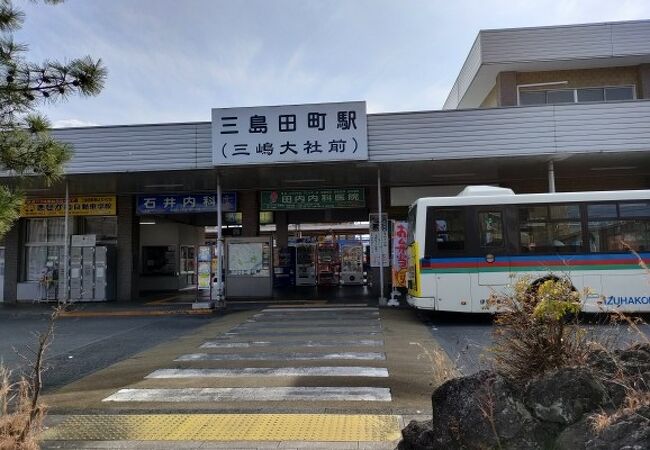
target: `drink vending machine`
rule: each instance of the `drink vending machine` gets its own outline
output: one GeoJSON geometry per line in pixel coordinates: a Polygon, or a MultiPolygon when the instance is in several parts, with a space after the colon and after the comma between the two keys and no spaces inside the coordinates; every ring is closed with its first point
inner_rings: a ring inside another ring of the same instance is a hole
{"type": "MultiPolygon", "coordinates": [[[[70,300],[77,301],[102,301],[113,300],[115,296],[115,247],[106,245],[96,245],[96,235],[73,235],[71,241],[69,263],[69,278],[70,300]]],[[[61,267],[59,268],[60,280],[63,279],[61,267]]],[[[63,297],[64,291],[60,289],[59,298],[63,297]]]]}
{"type": "Polygon", "coordinates": [[[295,260],[295,286],[314,286],[317,284],[316,271],[316,244],[312,243],[295,243],[295,249],[296,253],[295,260]]]}

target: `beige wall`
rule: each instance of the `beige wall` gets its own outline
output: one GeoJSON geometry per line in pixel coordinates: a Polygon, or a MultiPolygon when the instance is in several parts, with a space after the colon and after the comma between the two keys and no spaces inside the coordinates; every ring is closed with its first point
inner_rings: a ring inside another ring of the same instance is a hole
{"type": "Polygon", "coordinates": [[[591,69],[533,72],[517,72],[516,77],[517,85],[539,83],[562,81],[567,81],[569,84],[561,86],[568,88],[595,87],[601,86],[624,85],[633,85],[637,86],[637,97],[641,97],[639,90],[640,83],[638,66],[628,66],[626,67],[618,67],[591,69]]]}
{"type": "Polygon", "coordinates": [[[496,85],[495,85],[480,105],[480,108],[493,108],[498,106],[498,102],[496,85]]]}

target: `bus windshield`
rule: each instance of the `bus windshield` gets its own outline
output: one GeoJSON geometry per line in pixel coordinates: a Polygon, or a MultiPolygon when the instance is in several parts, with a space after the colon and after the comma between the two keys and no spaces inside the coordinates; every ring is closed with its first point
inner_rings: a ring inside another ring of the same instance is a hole
{"type": "Polygon", "coordinates": [[[409,210],[408,215],[408,224],[407,245],[413,243],[415,239],[414,239],[416,227],[417,205],[413,205],[409,210]]]}

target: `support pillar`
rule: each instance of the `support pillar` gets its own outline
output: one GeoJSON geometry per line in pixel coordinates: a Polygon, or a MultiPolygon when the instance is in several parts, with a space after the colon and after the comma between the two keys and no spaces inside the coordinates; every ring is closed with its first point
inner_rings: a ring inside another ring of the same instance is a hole
{"type": "Polygon", "coordinates": [[[554,163],[551,159],[548,164],[548,189],[550,193],[552,193],[556,192],[555,180],[554,163]]]}
{"type": "MultiPolygon", "coordinates": [[[[389,201],[389,191],[383,185],[380,190],[375,187],[373,188],[368,188],[366,192],[367,198],[367,203],[370,213],[379,213],[379,202],[381,200],[382,212],[384,212],[388,209],[389,201]]],[[[370,279],[372,283],[372,290],[378,297],[382,297],[382,293],[380,288],[382,279],[382,277],[384,282],[383,287],[384,292],[391,288],[386,283],[390,282],[390,267],[385,268],[371,267],[370,270],[370,279]]]]}
{"type": "Polygon", "coordinates": [[[284,248],[288,247],[288,223],[287,212],[283,211],[276,211],[274,214],[274,218],[276,229],[276,240],[278,248],[284,248]]]}
{"type": "Polygon", "coordinates": [[[21,238],[22,220],[16,220],[12,227],[7,233],[4,238],[5,256],[5,267],[3,293],[3,301],[6,303],[17,303],[17,286],[22,262],[21,253],[21,238]]]}
{"type": "Polygon", "coordinates": [[[512,71],[507,72],[500,72],[497,76],[496,80],[497,98],[497,104],[499,107],[508,106],[517,106],[517,93],[516,72],[512,71]]]}
{"type": "Polygon", "coordinates": [[[254,237],[259,235],[259,193],[256,191],[243,191],[239,193],[239,207],[242,213],[242,237],[254,237]]]}
{"type": "Polygon", "coordinates": [[[650,63],[646,63],[639,66],[639,79],[640,83],[638,88],[640,90],[637,92],[638,98],[643,99],[650,99],[650,63]]]}
{"type": "Polygon", "coordinates": [[[135,200],[133,196],[129,195],[117,196],[117,229],[118,233],[117,242],[116,272],[117,277],[116,296],[117,301],[132,301],[138,299],[139,293],[140,251],[140,231],[139,218],[135,213],[135,200]]]}

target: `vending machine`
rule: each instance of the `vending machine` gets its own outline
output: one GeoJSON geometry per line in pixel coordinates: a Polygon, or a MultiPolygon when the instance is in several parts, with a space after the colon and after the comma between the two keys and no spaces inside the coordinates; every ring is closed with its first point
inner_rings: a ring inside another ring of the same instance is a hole
{"type": "Polygon", "coordinates": [[[295,246],[296,253],[295,260],[295,286],[314,286],[317,284],[316,271],[316,244],[310,243],[296,243],[295,246]]]}
{"type": "Polygon", "coordinates": [[[317,279],[318,285],[339,285],[339,280],[340,261],[339,256],[339,248],[337,243],[329,242],[320,242],[317,247],[317,279]]]}
{"type": "Polygon", "coordinates": [[[364,285],[364,272],[363,268],[364,256],[364,251],[362,242],[346,242],[340,244],[341,263],[340,282],[343,285],[364,285]]]}

